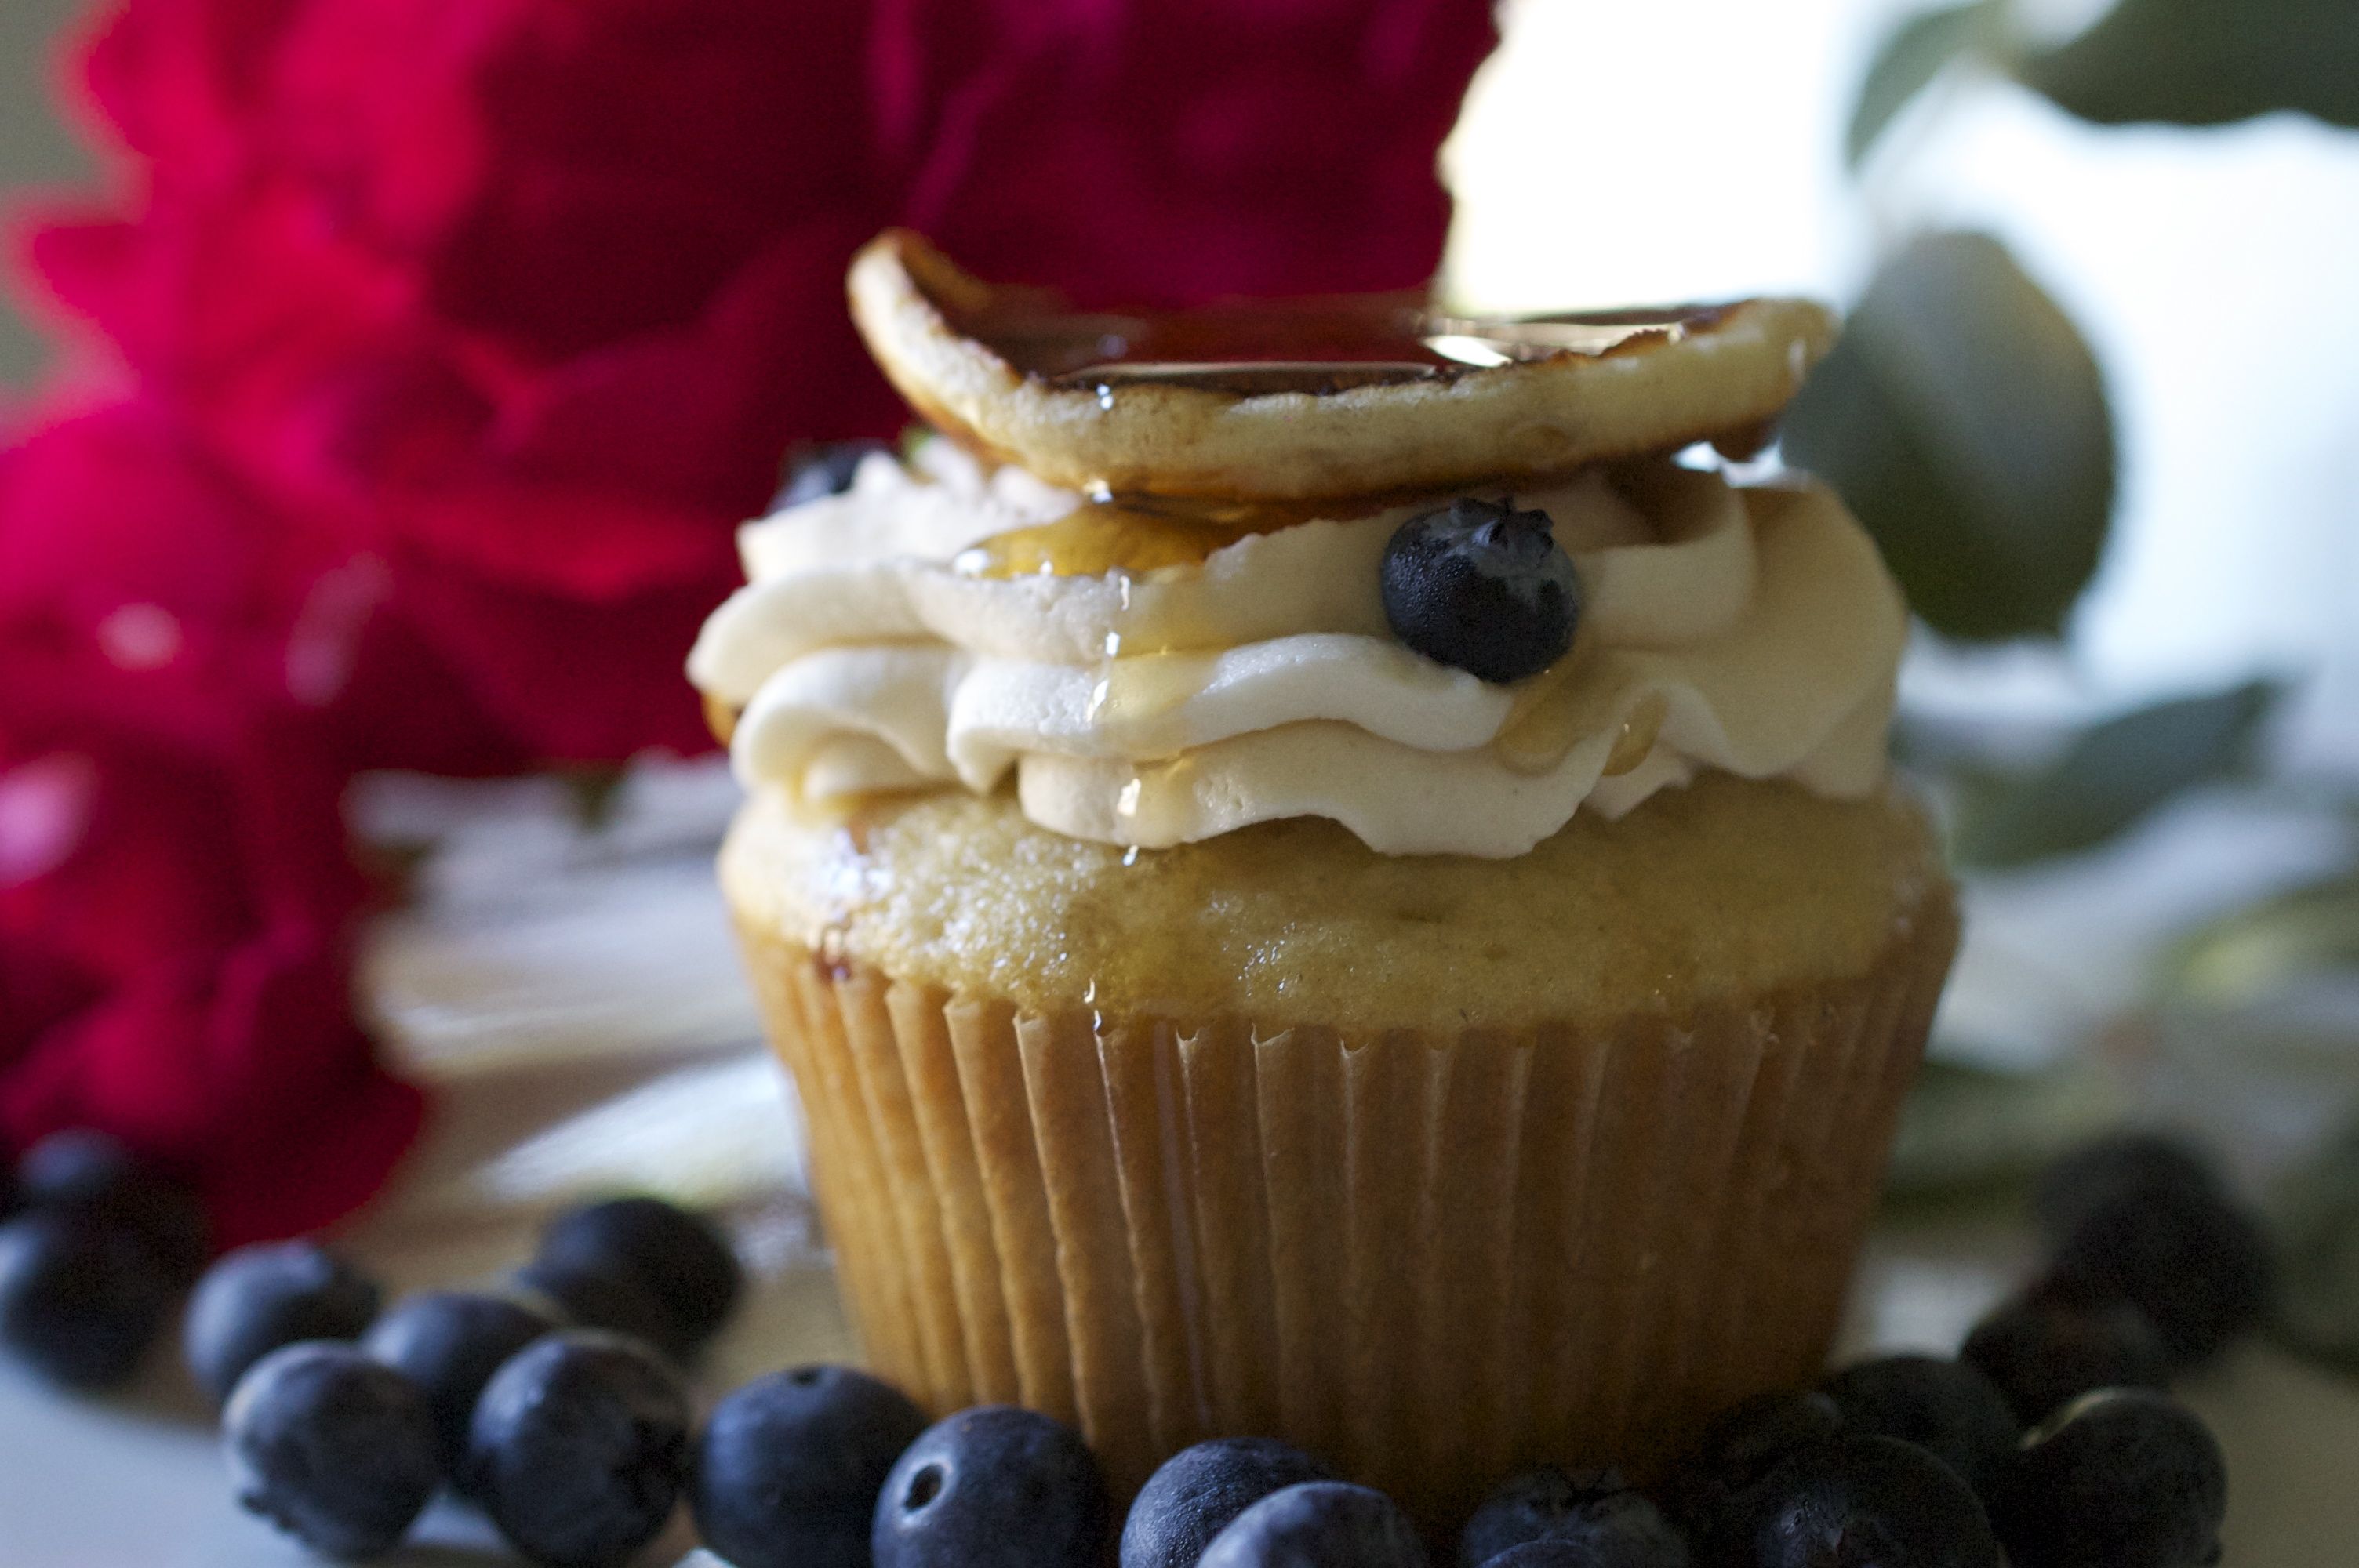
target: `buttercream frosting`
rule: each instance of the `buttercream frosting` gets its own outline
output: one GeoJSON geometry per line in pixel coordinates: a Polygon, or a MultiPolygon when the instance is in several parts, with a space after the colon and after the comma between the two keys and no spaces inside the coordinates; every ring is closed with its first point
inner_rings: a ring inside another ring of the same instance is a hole
{"type": "Polygon", "coordinates": [[[1190,565],[1086,576],[989,576],[974,568],[985,541],[1053,523],[1089,503],[1010,467],[989,469],[940,439],[907,463],[881,452],[864,462],[847,491],[747,525],[739,541],[749,581],[709,620],[690,658],[690,676],[708,696],[741,712],[731,751],[743,782],[810,800],[921,788],[1014,789],[1026,816],[1050,831],[1156,849],[1290,815],[1332,817],[1381,853],[1519,856],[1586,807],[1614,817],[1706,768],[1796,782],[1825,796],[1862,797],[1880,784],[1906,610],[1872,542],[1825,487],[1801,478],[1739,486],[1721,472],[1658,462],[1512,497],[1549,514],[1583,582],[1582,626],[1573,652],[1545,674],[1503,687],[1424,658],[1391,636],[1380,600],[1379,564],[1393,532],[1430,502],[1251,534],[1190,565]]]}

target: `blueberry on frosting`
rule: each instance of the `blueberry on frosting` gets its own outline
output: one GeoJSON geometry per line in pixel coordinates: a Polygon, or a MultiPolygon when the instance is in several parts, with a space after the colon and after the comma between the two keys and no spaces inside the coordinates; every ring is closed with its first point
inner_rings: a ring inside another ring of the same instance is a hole
{"type": "Polygon", "coordinates": [[[1570,650],[1581,613],[1582,593],[1572,560],[1554,538],[1549,514],[1467,496],[1408,519],[1389,541],[1382,564],[1382,596],[1389,625],[1404,643],[1420,654],[1495,684],[1510,683],[1541,672],[1570,650]]]}

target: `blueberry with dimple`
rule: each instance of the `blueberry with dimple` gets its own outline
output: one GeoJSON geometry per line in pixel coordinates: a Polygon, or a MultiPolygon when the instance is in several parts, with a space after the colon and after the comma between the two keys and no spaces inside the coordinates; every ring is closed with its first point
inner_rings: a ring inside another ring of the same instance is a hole
{"type": "Polygon", "coordinates": [[[190,1192],[154,1173],[114,1136],[87,1129],[58,1132],[38,1141],[24,1154],[17,1170],[20,1203],[27,1208],[72,1216],[136,1231],[143,1238],[179,1286],[184,1288],[201,1273],[211,1251],[211,1228],[203,1209],[190,1192]]]}
{"type": "Polygon", "coordinates": [[[1121,1540],[1120,1568],[1193,1568],[1211,1541],[1248,1507],[1282,1487],[1308,1481],[1335,1479],[1330,1468],[1290,1444],[1268,1438],[1225,1438],[1199,1443],[1167,1460],[1149,1479],[1130,1509],[1121,1540]]]}
{"type": "Polygon", "coordinates": [[[356,1339],[375,1318],[380,1301],[379,1288],[342,1259],[314,1241],[299,1240],[247,1247],[226,1254],[209,1270],[191,1296],[183,1328],[183,1355],[196,1382],[217,1404],[225,1402],[246,1369],[278,1347],[304,1341],[336,1341],[356,1339]]]}
{"type": "Polygon", "coordinates": [[[1511,683],[1538,673],[1565,654],[1571,645],[1582,609],[1582,589],[1572,561],[1553,536],[1551,519],[1544,513],[1465,496],[1402,524],[1387,546],[1381,567],[1381,597],[1392,632],[1412,650],[1494,684],[1511,683]]]}
{"type": "Polygon", "coordinates": [[[1556,1466],[1545,1466],[1516,1476],[1495,1491],[1471,1517],[1461,1536],[1460,1561],[1463,1568],[1483,1568],[1510,1548],[1544,1540],[1582,1547],[1593,1568],[1685,1568],[1688,1559],[1685,1544],[1652,1502],[1628,1487],[1619,1473],[1610,1470],[1571,1476],[1556,1466]]]}
{"type": "Polygon", "coordinates": [[[1960,1359],[1982,1371],[2006,1397],[2020,1422],[2034,1425],[2076,1396],[2103,1388],[2127,1387],[2167,1388],[2169,1364],[2158,1336],[2141,1313],[2123,1303],[2079,1305],[2027,1293],[2002,1304],[1973,1329],[1961,1350],[1960,1359]]]}
{"type": "Polygon", "coordinates": [[[1430,1568],[1430,1560],[1413,1525],[1397,1505],[1378,1491],[1348,1483],[1318,1480],[1287,1487],[1258,1501],[1233,1520],[1212,1541],[1200,1561],[1200,1568],[1430,1568]]]}
{"type": "Polygon", "coordinates": [[[690,1501],[701,1537],[712,1551],[736,1568],[870,1568],[870,1539],[878,1498],[898,1457],[927,1429],[926,1418],[908,1398],[886,1383],[849,1368],[812,1365],[774,1374],[734,1390],[716,1407],[697,1442],[691,1471],[690,1501]]]}
{"type": "Polygon", "coordinates": [[[2131,1136],[2108,1141],[2065,1162],[2041,1186],[2037,1211],[2051,1254],[2048,1275],[2034,1288],[2049,1300],[2087,1306],[2125,1302],[2151,1322],[2175,1367],[2202,1363],[2264,1321],[2274,1300],[2277,1269],[2275,1250],[2261,1222],[2221,1184],[2196,1154],[2166,1140],[2131,1136]]]}
{"type": "Polygon", "coordinates": [[[34,1211],[0,1225],[0,1346],[35,1372],[68,1389],[98,1390],[122,1382],[137,1370],[147,1350],[163,1328],[179,1294],[179,1283],[139,1234],[87,1217],[34,1211]]]}
{"type": "Polygon", "coordinates": [[[2003,1395],[1980,1370],[1957,1361],[1921,1356],[1893,1356],[1859,1362],[1828,1378],[1821,1386],[1841,1411],[1849,1433],[1895,1438],[1927,1449],[1984,1496],[2013,1454],[2021,1435],[2021,1426],[2003,1395]]]}
{"type": "Polygon", "coordinates": [[[801,449],[790,456],[781,488],[772,504],[772,512],[781,511],[849,491],[861,464],[872,455],[892,450],[886,443],[868,438],[825,443],[801,449]]]}
{"type": "Polygon", "coordinates": [[[1670,1491],[1671,1512],[1690,1532],[1704,1533],[1730,1500],[1759,1482],[1777,1465],[1796,1450],[1832,1441],[1843,1429],[1843,1416],[1832,1400],[1819,1390],[1774,1390],[1751,1397],[1723,1411],[1711,1422],[1676,1474],[1670,1491]]]}
{"type": "Polygon", "coordinates": [[[397,1545],[425,1508],[443,1475],[424,1397],[397,1373],[348,1345],[312,1343],[282,1347],[255,1365],[238,1385],[223,1418],[224,1440],[239,1502],[323,1556],[349,1559],[376,1556],[397,1545]]]}
{"type": "Polygon", "coordinates": [[[1078,1433],[1049,1417],[1006,1406],[984,1406],[959,1412],[926,1430],[899,1458],[876,1499],[870,1543],[876,1568],[1100,1568],[1110,1530],[1109,1500],[1100,1466],[1078,1433]]]}
{"type": "Polygon", "coordinates": [[[639,1195],[601,1202],[570,1211],[552,1223],[544,1234],[536,1258],[540,1265],[577,1275],[594,1273],[630,1279],[658,1303],[672,1325],[669,1341],[690,1350],[710,1339],[726,1321],[743,1288],[743,1271],[729,1243],[707,1221],[662,1200],[639,1195]]]}
{"type": "Polygon", "coordinates": [[[2218,1443],[2200,1418],[2167,1395],[2141,1389],[2094,1392],[2069,1404],[2027,1440],[2003,1487],[1994,1511],[2016,1568],[2196,1568],[2218,1561],[2226,1501],[2226,1465],[2218,1443]]]}
{"type": "Polygon", "coordinates": [[[1853,1436],[1795,1450],[1728,1506],[1703,1553],[1704,1560],[1734,1568],[2001,1568],[2001,1551],[1982,1502],[1953,1471],[1922,1448],[1887,1437],[1853,1436]]]}
{"type": "Polygon", "coordinates": [[[484,1387],[506,1362],[558,1326],[554,1320],[520,1301],[501,1295],[461,1292],[430,1292],[405,1298],[375,1323],[361,1341],[363,1350],[408,1378],[423,1393],[433,1418],[445,1464],[456,1473],[464,1459],[473,1411],[484,1387]]]}
{"type": "Polygon", "coordinates": [[[577,1331],[547,1336],[508,1361],[487,1385],[473,1413],[463,1483],[513,1547],[549,1568],[616,1568],[661,1533],[684,1485],[691,1408],[675,1373],[642,1345],[614,1336],[577,1331]]]}

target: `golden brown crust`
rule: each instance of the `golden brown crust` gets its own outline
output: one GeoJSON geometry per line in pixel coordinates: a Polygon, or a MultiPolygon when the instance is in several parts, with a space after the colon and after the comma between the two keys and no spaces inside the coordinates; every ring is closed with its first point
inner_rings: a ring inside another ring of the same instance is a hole
{"type": "Polygon", "coordinates": [[[1760,297],[1699,313],[1681,331],[1640,335],[1604,352],[1567,352],[1419,380],[1262,394],[1209,386],[1135,381],[1111,394],[1028,373],[957,323],[1062,308],[1041,291],[1005,289],[980,282],[913,232],[888,230],[856,256],[848,280],[853,315],[878,363],[919,415],[972,448],[1061,485],[1136,493],[1278,500],[1435,489],[1486,479],[1527,483],[1602,460],[1678,449],[1702,439],[1753,446],[1832,343],[1837,327],[1825,308],[1805,300],[1760,297]]]}

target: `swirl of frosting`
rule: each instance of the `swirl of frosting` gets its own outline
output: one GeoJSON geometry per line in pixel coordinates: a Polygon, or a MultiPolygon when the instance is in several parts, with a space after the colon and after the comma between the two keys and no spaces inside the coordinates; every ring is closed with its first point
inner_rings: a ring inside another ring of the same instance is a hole
{"type": "Polygon", "coordinates": [[[811,799],[928,787],[994,791],[1013,773],[1022,810],[1044,828],[1103,842],[1158,849],[1292,815],[1332,817],[1380,852],[1517,856],[1557,831],[1584,805],[1615,817],[1701,768],[1792,780],[1823,795],[1864,796],[1880,784],[1906,611],[1872,543],[1828,491],[1804,481],[1737,488],[1718,474],[1663,464],[1514,498],[1549,513],[1582,579],[1586,612],[1574,651],[1538,677],[1503,687],[1423,658],[1391,637],[1381,603],[1378,569],[1387,542],[1414,505],[1248,534],[1190,564],[1072,576],[976,571],[977,549],[1073,515],[1084,502],[1008,467],[986,472],[946,441],[933,441],[909,467],[882,454],[864,462],[848,491],[748,525],[740,541],[749,580],[703,628],[689,672],[707,696],[742,712],[731,750],[741,779],[811,799]]]}

